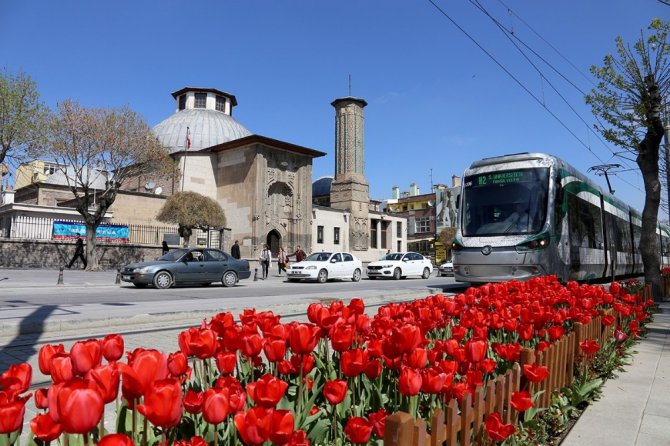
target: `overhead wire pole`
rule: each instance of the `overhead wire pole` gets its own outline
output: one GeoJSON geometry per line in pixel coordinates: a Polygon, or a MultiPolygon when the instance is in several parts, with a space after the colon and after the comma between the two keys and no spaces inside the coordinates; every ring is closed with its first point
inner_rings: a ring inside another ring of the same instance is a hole
{"type": "Polygon", "coordinates": [[[668,210],[668,220],[670,223],[670,115],[670,108],[668,102],[666,101],[663,114],[664,118],[664,127],[665,145],[664,149],[665,153],[666,184],[666,189],[668,204],[667,202],[668,210]]]}

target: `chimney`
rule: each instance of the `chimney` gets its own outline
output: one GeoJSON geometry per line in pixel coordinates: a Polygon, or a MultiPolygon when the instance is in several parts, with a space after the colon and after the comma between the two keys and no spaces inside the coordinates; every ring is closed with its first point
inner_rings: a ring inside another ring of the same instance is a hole
{"type": "Polygon", "coordinates": [[[456,175],[452,175],[452,187],[460,187],[461,185],[461,179],[460,177],[456,175]]]}
{"type": "Polygon", "coordinates": [[[392,198],[395,199],[399,199],[400,197],[400,190],[399,186],[393,186],[392,189],[392,198]]]}
{"type": "Polygon", "coordinates": [[[410,186],[409,191],[409,195],[411,196],[415,196],[419,195],[419,188],[416,183],[411,183],[410,186]]]}

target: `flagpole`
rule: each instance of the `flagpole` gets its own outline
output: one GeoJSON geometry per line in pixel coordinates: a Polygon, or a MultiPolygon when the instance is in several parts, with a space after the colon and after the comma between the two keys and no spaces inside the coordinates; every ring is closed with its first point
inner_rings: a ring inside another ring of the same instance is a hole
{"type": "Polygon", "coordinates": [[[182,185],[181,190],[183,193],[184,189],[185,172],[186,164],[186,160],[188,153],[189,148],[190,146],[190,142],[189,140],[190,136],[189,131],[190,133],[189,127],[187,127],[187,132],[185,144],[186,149],[184,157],[184,163],[182,171],[182,185]]]}

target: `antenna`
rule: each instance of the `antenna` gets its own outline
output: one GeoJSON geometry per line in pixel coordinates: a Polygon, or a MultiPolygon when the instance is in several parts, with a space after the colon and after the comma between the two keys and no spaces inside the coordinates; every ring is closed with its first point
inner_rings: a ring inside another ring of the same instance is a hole
{"type": "Polygon", "coordinates": [[[349,97],[353,96],[352,95],[351,80],[351,74],[348,75],[349,81],[349,97]]]}
{"type": "Polygon", "coordinates": [[[612,195],[616,191],[612,189],[608,175],[608,172],[612,169],[621,168],[621,165],[617,164],[604,164],[602,165],[598,165],[590,167],[587,171],[590,172],[592,171],[601,176],[605,176],[609,191],[612,195]]]}

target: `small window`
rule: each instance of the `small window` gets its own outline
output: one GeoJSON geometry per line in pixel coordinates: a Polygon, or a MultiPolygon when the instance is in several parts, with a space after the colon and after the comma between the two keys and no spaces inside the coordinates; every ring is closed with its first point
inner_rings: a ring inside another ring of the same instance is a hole
{"type": "Polygon", "coordinates": [[[415,233],[423,233],[430,232],[430,218],[428,217],[418,217],[415,221],[415,233]]]}
{"type": "Polygon", "coordinates": [[[195,93],[195,102],[194,107],[197,108],[206,108],[206,104],[207,94],[205,93],[195,93]]]}
{"type": "Polygon", "coordinates": [[[376,219],[371,221],[370,232],[370,247],[373,248],[378,248],[377,243],[377,223],[376,219]]]}
{"type": "Polygon", "coordinates": [[[225,112],[225,107],[226,101],[225,97],[218,95],[216,97],[216,110],[218,111],[225,112]]]}
{"type": "Polygon", "coordinates": [[[349,262],[353,261],[353,257],[352,255],[347,253],[343,253],[343,258],[345,262],[349,262]]]}
{"type": "Polygon", "coordinates": [[[397,222],[396,225],[397,228],[396,235],[398,238],[402,238],[402,224],[401,222],[397,222]]]}
{"type": "Polygon", "coordinates": [[[340,244],[340,229],[339,227],[335,227],[333,236],[334,244],[340,244]]]}
{"type": "Polygon", "coordinates": [[[186,95],[184,94],[179,97],[179,101],[178,106],[179,110],[184,110],[186,107],[186,95]]]}
{"type": "Polygon", "coordinates": [[[323,239],[324,227],[322,226],[317,226],[317,243],[322,244],[324,243],[323,239]]]}
{"type": "Polygon", "coordinates": [[[336,254],[332,256],[331,261],[340,262],[342,261],[341,257],[339,253],[336,254]]]}

